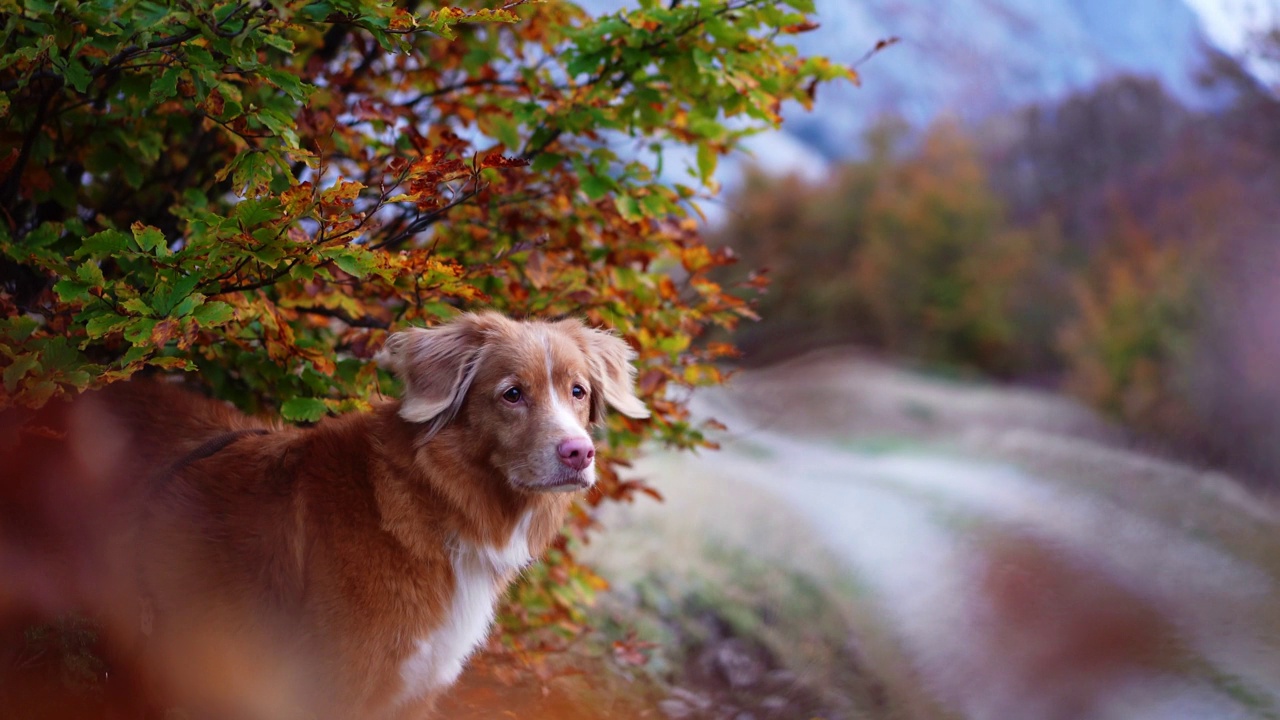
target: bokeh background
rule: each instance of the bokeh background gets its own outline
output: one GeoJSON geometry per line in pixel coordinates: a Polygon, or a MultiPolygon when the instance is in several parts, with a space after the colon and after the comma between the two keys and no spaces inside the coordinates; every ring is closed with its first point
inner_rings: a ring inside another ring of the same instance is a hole
{"type": "Polygon", "coordinates": [[[1280,715],[1280,382],[1280,102],[1280,9],[1274,3],[1221,0],[959,0],[952,2],[818,0],[819,28],[796,39],[800,47],[858,67],[860,86],[821,87],[813,113],[792,109],[782,130],[751,140],[755,157],[721,166],[725,196],[706,205],[708,233],[741,259],[723,279],[769,281],[758,314],[732,337],[744,352],[727,387],[698,393],[694,411],[725,423],[720,451],[695,458],[654,451],[633,473],[654,482],[667,501],[613,510],[587,553],[613,585],[601,612],[652,645],[647,669],[666,683],[653,715],[674,718],[949,718],[1004,719],[1262,718],[1280,715]]]}
{"type": "Polygon", "coordinates": [[[786,130],[756,142],[757,164],[725,171],[728,196],[714,217],[718,239],[742,255],[744,268],[768,267],[772,284],[761,309],[763,321],[745,328],[740,338],[749,364],[767,363],[816,346],[849,342],[930,369],[1065,391],[1188,460],[1229,467],[1262,486],[1280,470],[1280,404],[1272,370],[1280,359],[1280,274],[1274,239],[1280,120],[1272,82],[1276,77],[1276,7],[1258,2],[1005,2],[819,2],[823,27],[801,38],[805,48],[853,63],[882,38],[898,41],[859,64],[863,86],[824,88],[813,113],[789,117],[786,130]]]}

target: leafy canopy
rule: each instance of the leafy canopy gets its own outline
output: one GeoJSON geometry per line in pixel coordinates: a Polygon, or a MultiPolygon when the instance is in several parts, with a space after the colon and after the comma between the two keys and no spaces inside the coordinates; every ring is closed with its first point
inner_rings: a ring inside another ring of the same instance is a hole
{"type": "MultiPolygon", "coordinates": [[[[655,415],[644,423],[614,418],[602,464],[601,498],[627,498],[644,485],[618,481],[613,464],[647,437],[686,448],[706,443],[673,388],[718,382],[714,360],[733,349],[694,340],[710,325],[732,326],[751,310],[706,275],[730,255],[707,250],[689,216],[702,192],[713,191],[716,162],[748,134],[777,124],[782,101],[811,104],[816,83],[853,74],[822,59],[801,57],[778,36],[813,29],[811,0],[689,0],[664,6],[652,1],[595,19],[568,1],[430,7],[370,0],[266,0],[206,2],[3,0],[0,65],[0,361],[4,376],[0,405],[37,406],[147,369],[196,371],[213,393],[252,411],[275,410],[294,422],[366,407],[386,381],[368,361],[391,327],[438,322],[465,308],[487,306],[518,315],[577,314],[618,329],[640,352],[640,389],[655,415]],[[689,147],[696,160],[683,185],[659,176],[664,148],[689,147]]],[[[588,591],[595,580],[573,568],[566,555],[547,571],[558,592],[588,591]]],[[[572,597],[526,597],[522,607],[562,612],[572,597]]]]}

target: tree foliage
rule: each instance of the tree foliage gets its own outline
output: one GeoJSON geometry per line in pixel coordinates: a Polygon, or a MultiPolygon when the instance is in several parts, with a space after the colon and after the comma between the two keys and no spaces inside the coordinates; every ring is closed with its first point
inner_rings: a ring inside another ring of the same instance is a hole
{"type": "MultiPolygon", "coordinates": [[[[690,217],[720,158],[748,134],[776,124],[783,101],[811,104],[816,84],[852,74],[822,59],[801,57],[778,37],[811,29],[812,0],[703,0],[641,5],[594,19],[570,2],[439,6],[355,0],[5,2],[0,64],[0,340],[1,405],[36,406],[150,369],[191,372],[217,396],[297,422],[365,408],[388,384],[368,360],[391,327],[438,322],[463,309],[485,305],[518,315],[579,314],[617,329],[639,350],[640,392],[655,413],[649,422],[613,419],[594,502],[628,498],[646,486],[619,480],[615,467],[647,437],[683,448],[707,444],[675,390],[719,381],[713,361],[732,351],[727,345],[695,342],[710,325],[730,327],[750,311],[744,301],[707,277],[731,256],[704,246],[690,217]],[[664,149],[689,147],[697,161],[680,183],[661,167],[664,149]]],[[[600,581],[574,565],[564,543],[512,612],[538,624],[572,629],[572,604],[600,581]]],[[[570,535],[581,535],[592,521],[580,511],[570,535]]]]}
{"type": "Polygon", "coordinates": [[[793,351],[807,341],[822,343],[857,341],[920,360],[1008,375],[1023,360],[1017,337],[1027,330],[1021,304],[1034,278],[1036,243],[1033,234],[1010,226],[999,198],[992,191],[974,146],[956,126],[944,122],[931,127],[916,147],[904,149],[903,129],[889,122],[869,131],[867,158],[842,165],[824,184],[754,177],[731,201],[734,213],[721,238],[739,249],[749,266],[762,265],[769,269],[771,285],[760,307],[766,321],[743,329],[742,342],[748,352],[793,351]]]}
{"type": "Polygon", "coordinates": [[[1185,441],[1192,433],[1186,373],[1199,320],[1197,311],[1203,303],[1205,273],[1200,269],[1208,261],[1206,248],[1160,244],[1127,213],[1117,213],[1119,217],[1104,249],[1086,273],[1076,278],[1072,287],[1076,311],[1060,331],[1060,342],[1067,368],[1066,389],[1134,427],[1160,432],[1169,437],[1185,441]]]}

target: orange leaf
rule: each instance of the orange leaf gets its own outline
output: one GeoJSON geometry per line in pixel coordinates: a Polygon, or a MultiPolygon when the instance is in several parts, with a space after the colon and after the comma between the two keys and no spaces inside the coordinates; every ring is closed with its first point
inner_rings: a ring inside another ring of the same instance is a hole
{"type": "Polygon", "coordinates": [[[821,27],[818,23],[807,20],[801,23],[785,26],[781,28],[781,32],[785,34],[797,34],[811,31],[821,27]]]}

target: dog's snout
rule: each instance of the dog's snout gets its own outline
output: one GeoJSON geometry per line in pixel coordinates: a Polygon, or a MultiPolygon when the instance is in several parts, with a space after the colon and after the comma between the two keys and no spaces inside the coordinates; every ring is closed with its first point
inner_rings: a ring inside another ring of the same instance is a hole
{"type": "Polygon", "coordinates": [[[562,440],[557,447],[558,455],[562,463],[575,470],[584,470],[593,462],[595,451],[592,443],[588,438],[575,437],[562,440]]]}

